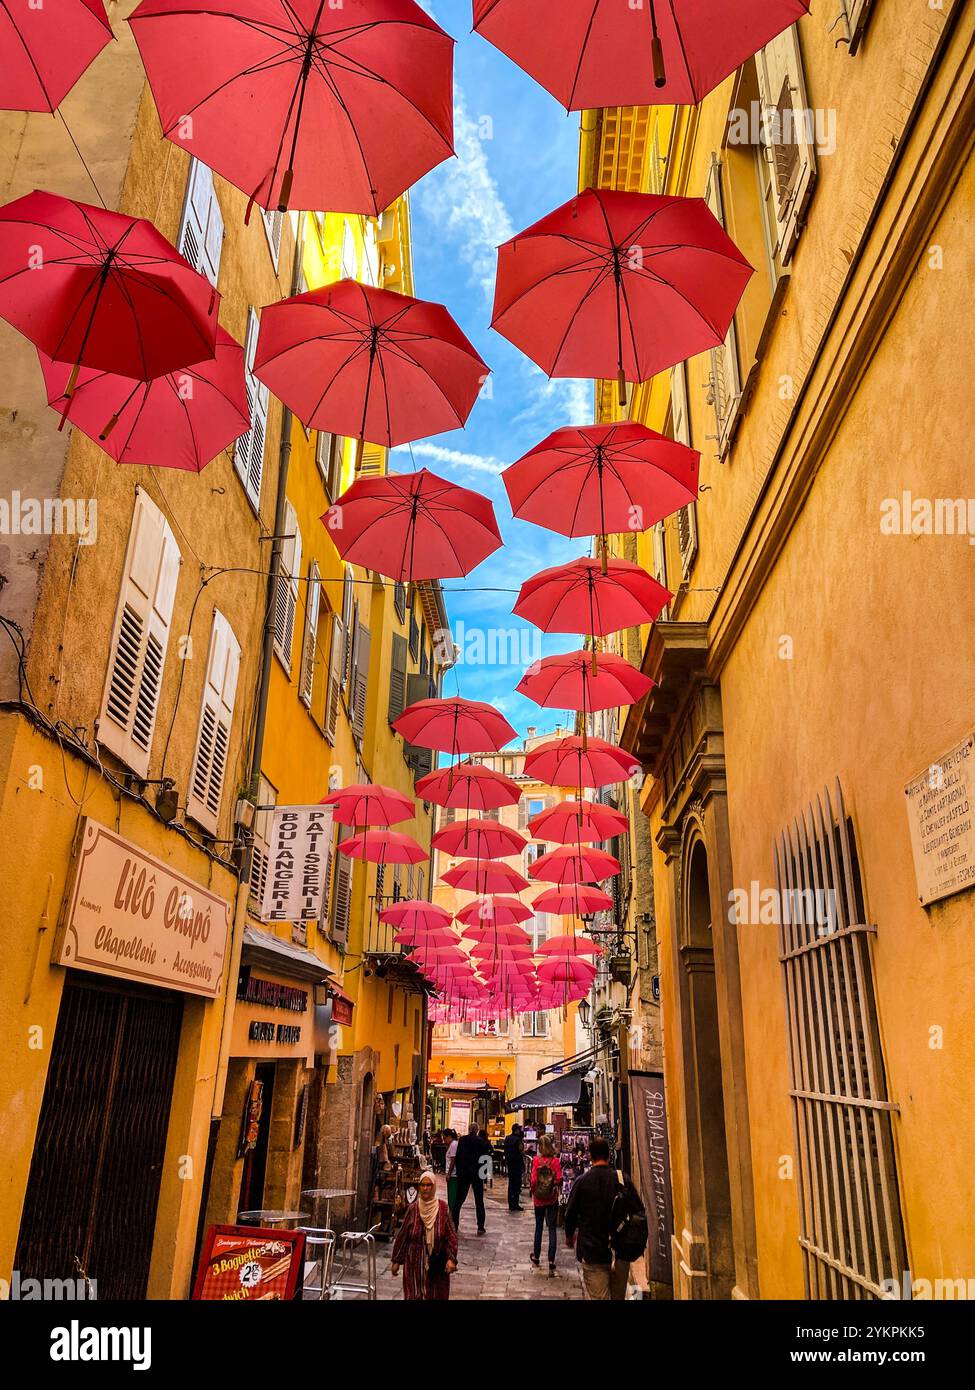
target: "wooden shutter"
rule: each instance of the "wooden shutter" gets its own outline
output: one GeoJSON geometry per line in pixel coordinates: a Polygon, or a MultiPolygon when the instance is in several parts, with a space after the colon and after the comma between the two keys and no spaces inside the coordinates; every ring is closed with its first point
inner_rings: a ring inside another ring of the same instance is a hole
{"type": "MultiPolygon", "coordinates": [[[[336,851],[335,887],[333,908],[331,916],[330,935],[333,942],[340,945],[346,945],[349,937],[352,881],[352,862],[348,855],[336,851]]],[[[338,832],[338,842],[339,846],[351,833],[351,828],[342,826],[338,832]]]]}
{"type": "Polygon", "coordinates": [[[392,723],[401,715],[406,707],[407,645],[406,637],[394,633],[392,637],[392,660],[390,678],[388,721],[392,723]]]}
{"type": "Polygon", "coordinates": [[[221,799],[226,778],[233,714],[240,664],[241,648],[228,621],[219,611],[214,610],[210,644],[197,739],[187,803],[187,814],[212,833],[217,834],[221,799]]]}
{"type": "MultiPolygon", "coordinates": [[[[251,899],[259,915],[263,903],[269,859],[269,848],[268,839],[272,814],[272,810],[258,810],[255,815],[249,884],[251,899]]],[[[276,803],[276,791],[262,774],[258,783],[258,806],[273,808],[276,803]]]]}
{"type": "Polygon", "coordinates": [[[309,566],[305,610],[304,637],[299,682],[299,697],[306,706],[311,709],[317,656],[317,641],[321,586],[319,569],[316,561],[312,560],[309,566]]]}
{"type": "Polygon", "coordinates": [[[342,685],[342,675],[344,667],[345,634],[342,619],[333,613],[329,661],[329,678],[326,709],[326,736],[334,744],[336,735],[342,685]]]}
{"type": "Polygon", "coordinates": [[[364,735],[367,709],[368,683],[371,646],[371,635],[369,629],[360,624],[356,626],[352,673],[352,688],[351,692],[353,733],[358,742],[362,742],[364,735]]]}
{"type": "Polygon", "coordinates": [[[252,307],[248,312],[245,346],[245,384],[251,427],[247,433],[239,437],[234,447],[234,467],[256,512],[260,506],[266,437],[269,393],[267,388],[252,374],[260,323],[255,311],[252,307]]]}
{"type": "Polygon", "coordinates": [[[849,53],[853,56],[857,51],[861,42],[873,0],[840,0],[844,8],[849,39],[849,53]]]}
{"type": "Polygon", "coordinates": [[[182,219],[177,241],[178,249],[194,268],[204,274],[213,286],[217,285],[224,232],[224,224],[210,169],[198,160],[191,159],[182,219]]]}
{"type": "Polygon", "coordinates": [[[140,776],[148,775],[150,752],[171,625],[181,555],[172,531],[160,510],[140,487],[136,496],[98,730],[98,740],[140,776]]]}
{"type": "MultiPolygon", "coordinates": [[[[691,435],[687,386],[686,364],[682,362],[673,367],[671,375],[671,401],[672,431],[674,439],[690,446],[691,435]]],[[[689,577],[698,549],[697,502],[691,502],[677,512],[677,521],[682,573],[685,580],[689,577]]]]}
{"type": "Polygon", "coordinates": [[[797,26],[793,26],[769,42],[756,56],[756,70],[763,115],[765,153],[771,167],[776,196],[772,203],[776,226],[772,230],[776,238],[774,252],[783,266],[791,258],[801,230],[802,221],[816,178],[817,170],[810,111],[805,89],[797,26]]]}
{"type": "Polygon", "coordinates": [[[286,505],[284,533],[288,538],[282,542],[278,575],[275,582],[274,643],[276,652],[290,674],[291,666],[302,547],[302,541],[295,510],[289,501],[286,505]]]}
{"type": "Polygon", "coordinates": [[[329,502],[333,503],[342,492],[342,468],[344,457],[344,440],[339,436],[329,433],[319,432],[316,448],[316,459],[329,502]]]}
{"type": "Polygon", "coordinates": [[[285,214],[277,210],[269,211],[262,208],[262,217],[272,257],[272,261],[276,271],[278,267],[285,214]]]}
{"type": "Polygon", "coordinates": [[[342,622],[344,631],[344,653],[342,679],[342,690],[348,687],[351,674],[354,635],[358,620],[358,606],[354,598],[354,585],[352,570],[347,566],[344,573],[342,622]]]}
{"type": "MultiPolygon", "coordinates": [[[[710,377],[707,402],[714,408],[718,457],[723,458],[727,452],[733,436],[742,397],[742,386],[736,325],[733,317],[724,343],[710,351],[710,377]]],[[[705,197],[709,208],[723,228],[727,227],[721,179],[721,162],[716,154],[712,152],[705,197]]],[[[686,419],[686,379],[685,375],[684,398],[686,419]]],[[[675,439],[681,437],[675,430],[675,439]]],[[[690,442],[689,437],[681,442],[690,442]]]]}
{"type": "Polygon", "coordinates": [[[322,902],[318,925],[322,934],[328,934],[329,915],[331,907],[333,894],[333,872],[335,867],[336,849],[336,824],[333,820],[324,854],[325,860],[323,875],[323,885],[322,902]]]}

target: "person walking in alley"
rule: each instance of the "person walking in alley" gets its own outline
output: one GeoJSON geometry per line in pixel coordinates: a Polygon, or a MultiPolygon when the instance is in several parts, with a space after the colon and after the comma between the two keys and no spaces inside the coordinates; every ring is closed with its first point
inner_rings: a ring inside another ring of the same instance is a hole
{"type": "Polygon", "coordinates": [[[491,1152],[490,1143],[475,1123],[458,1143],[454,1164],[457,1181],[457,1192],[450,1212],[455,1226],[459,1230],[460,1214],[469,1192],[473,1191],[478,1236],[485,1235],[484,1180],[490,1176],[491,1152]]]}
{"type": "Polygon", "coordinates": [[[512,1128],[511,1133],[505,1138],[503,1146],[508,1180],[508,1207],[510,1212],[514,1213],[523,1211],[520,1200],[521,1191],[524,1174],[524,1156],[525,1150],[522,1127],[516,1123],[512,1128]]]}
{"type": "Polygon", "coordinates": [[[548,1251],[549,1277],[554,1277],[556,1270],[558,1203],[562,1172],[552,1135],[544,1135],[539,1142],[538,1151],[533,1157],[530,1180],[535,1220],[534,1245],[530,1260],[535,1267],[539,1268],[543,1229],[548,1227],[548,1251]]]}
{"type": "Polygon", "coordinates": [[[444,1163],[447,1182],[447,1201],[452,1213],[455,1207],[458,1182],[456,1171],[456,1157],[459,1141],[456,1131],[448,1129],[445,1133],[447,1144],[444,1163]]]}
{"type": "Polygon", "coordinates": [[[625,1299],[630,1263],[644,1252],[649,1237],[644,1204],[631,1181],[609,1165],[609,1144],[605,1138],[595,1137],[590,1142],[591,1168],[576,1180],[570,1193],[565,1215],[565,1237],[569,1247],[575,1246],[587,1295],[590,1299],[620,1301],[625,1299]]]}
{"type": "Polygon", "coordinates": [[[391,1259],[391,1274],[396,1278],[402,1268],[404,1281],[404,1300],[409,1301],[448,1301],[450,1294],[450,1277],[457,1267],[457,1233],[446,1202],[438,1198],[435,1178],[428,1172],[419,1179],[417,1200],[409,1207],[393,1243],[391,1259]]]}

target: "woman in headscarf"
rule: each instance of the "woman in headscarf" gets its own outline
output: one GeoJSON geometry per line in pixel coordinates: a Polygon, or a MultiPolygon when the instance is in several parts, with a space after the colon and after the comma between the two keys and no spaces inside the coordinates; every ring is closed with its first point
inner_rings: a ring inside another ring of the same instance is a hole
{"type": "Polygon", "coordinates": [[[450,1291],[450,1276],[457,1267],[457,1234],[446,1202],[438,1198],[435,1179],[428,1171],[419,1179],[417,1200],[409,1207],[395,1238],[391,1258],[391,1272],[395,1278],[402,1268],[404,1279],[404,1299],[408,1301],[448,1301],[450,1291]]]}

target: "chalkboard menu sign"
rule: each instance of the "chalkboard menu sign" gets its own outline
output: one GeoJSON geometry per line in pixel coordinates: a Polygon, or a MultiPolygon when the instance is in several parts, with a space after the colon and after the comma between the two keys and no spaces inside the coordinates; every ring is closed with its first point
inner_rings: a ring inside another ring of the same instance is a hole
{"type": "Polygon", "coordinates": [[[280,1301],[294,1299],[299,1291],[304,1257],[305,1234],[298,1231],[219,1225],[207,1230],[192,1296],[195,1301],[280,1301]]]}

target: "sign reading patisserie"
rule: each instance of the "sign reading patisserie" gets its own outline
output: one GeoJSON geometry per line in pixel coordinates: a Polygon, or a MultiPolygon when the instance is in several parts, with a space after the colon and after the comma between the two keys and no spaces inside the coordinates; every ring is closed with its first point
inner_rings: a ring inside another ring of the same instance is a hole
{"type": "Polygon", "coordinates": [[[91,818],[85,818],[77,868],[63,922],[55,943],[54,963],[214,998],[220,993],[231,919],[227,902],[91,818]]]}

